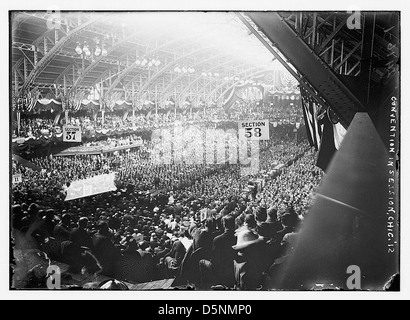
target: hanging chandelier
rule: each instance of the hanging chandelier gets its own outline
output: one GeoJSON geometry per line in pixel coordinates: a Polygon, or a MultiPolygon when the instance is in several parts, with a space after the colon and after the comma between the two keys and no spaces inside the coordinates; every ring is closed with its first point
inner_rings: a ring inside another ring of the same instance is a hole
{"type": "Polygon", "coordinates": [[[104,56],[104,57],[108,55],[107,48],[106,50],[105,44],[100,44],[100,40],[96,38],[95,43],[94,43],[90,45],[87,41],[86,41],[82,44],[78,41],[76,45],[75,52],[79,55],[86,58],[104,56]]]}
{"type": "Polygon", "coordinates": [[[186,74],[187,73],[191,73],[191,74],[195,72],[195,69],[191,66],[188,67],[184,66],[180,67],[178,64],[174,69],[174,72],[177,73],[182,73],[186,74]]]}
{"type": "Polygon", "coordinates": [[[210,72],[206,72],[204,69],[201,74],[202,77],[216,78],[220,77],[220,73],[216,72],[214,73],[210,72]]]}
{"type": "Polygon", "coordinates": [[[162,62],[160,61],[159,57],[154,57],[150,58],[144,57],[140,58],[138,55],[135,62],[135,65],[139,67],[143,67],[147,66],[148,68],[155,67],[159,67],[162,62]]]}

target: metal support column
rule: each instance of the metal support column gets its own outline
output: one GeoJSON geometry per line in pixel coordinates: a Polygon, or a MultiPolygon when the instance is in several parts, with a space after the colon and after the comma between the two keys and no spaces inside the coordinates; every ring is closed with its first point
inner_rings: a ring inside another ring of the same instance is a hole
{"type": "Polygon", "coordinates": [[[366,105],[369,101],[370,97],[370,80],[372,69],[372,60],[374,39],[375,27],[375,20],[376,16],[375,13],[370,13],[365,17],[364,24],[362,41],[361,64],[361,71],[360,75],[362,83],[366,84],[366,94],[365,99],[366,105]]]}

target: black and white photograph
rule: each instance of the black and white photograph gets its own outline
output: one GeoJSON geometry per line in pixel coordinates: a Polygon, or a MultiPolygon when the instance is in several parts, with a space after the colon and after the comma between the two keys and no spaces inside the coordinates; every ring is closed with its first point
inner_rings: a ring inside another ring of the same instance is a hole
{"type": "Polygon", "coordinates": [[[89,293],[110,290],[164,292],[171,298],[174,292],[208,293],[235,292],[314,292],[335,291],[400,292],[401,288],[401,103],[401,39],[402,15],[400,10],[280,10],[69,10],[58,7],[8,11],[8,123],[9,133],[7,165],[9,169],[7,207],[9,254],[9,291],[45,292],[83,291],[89,293]]]}

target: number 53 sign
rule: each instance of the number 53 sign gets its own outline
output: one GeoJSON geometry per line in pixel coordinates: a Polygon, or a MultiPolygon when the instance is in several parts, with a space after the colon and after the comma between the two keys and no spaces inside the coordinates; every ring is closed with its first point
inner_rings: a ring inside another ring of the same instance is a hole
{"type": "Polygon", "coordinates": [[[82,140],[82,136],[81,127],[77,126],[63,126],[63,141],[66,142],[81,142],[82,140]]]}
{"type": "Polygon", "coordinates": [[[239,139],[240,140],[269,140],[269,120],[253,120],[251,121],[241,121],[238,123],[239,139]]]}

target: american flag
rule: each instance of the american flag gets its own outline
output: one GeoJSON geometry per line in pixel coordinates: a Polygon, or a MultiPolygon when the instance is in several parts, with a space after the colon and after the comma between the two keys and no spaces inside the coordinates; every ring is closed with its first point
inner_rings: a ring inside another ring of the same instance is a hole
{"type": "Polygon", "coordinates": [[[80,110],[82,102],[85,96],[85,92],[83,91],[81,91],[77,93],[74,98],[74,104],[73,106],[75,111],[76,111],[80,110]]]}
{"type": "Polygon", "coordinates": [[[35,89],[32,90],[27,93],[25,101],[26,110],[30,113],[33,109],[38,99],[39,94],[37,90],[35,89]]]}
{"type": "Polygon", "coordinates": [[[321,106],[316,103],[312,97],[307,91],[302,88],[301,90],[303,113],[309,141],[312,147],[314,147],[318,151],[320,148],[323,129],[323,126],[319,124],[318,119],[321,115],[319,115],[320,110],[322,109],[321,106]]]}
{"type": "Polygon", "coordinates": [[[107,105],[110,110],[113,110],[117,101],[120,100],[122,94],[123,93],[119,91],[112,94],[107,100],[107,105]]]}

